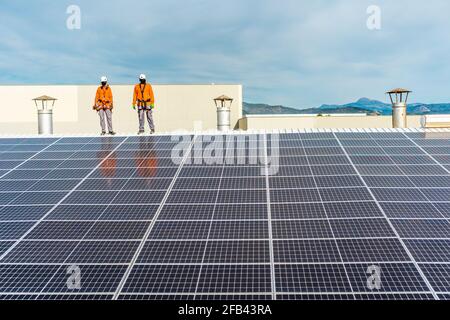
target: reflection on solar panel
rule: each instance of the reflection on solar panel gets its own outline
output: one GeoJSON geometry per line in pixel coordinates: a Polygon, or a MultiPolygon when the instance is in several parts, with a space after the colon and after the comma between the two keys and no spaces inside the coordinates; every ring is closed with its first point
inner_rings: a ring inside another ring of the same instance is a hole
{"type": "Polygon", "coordinates": [[[0,299],[198,299],[202,300],[229,299],[329,300],[368,299],[449,299],[450,292],[450,131],[311,131],[258,134],[201,135],[178,137],[174,140],[172,136],[98,138],[0,138],[0,299]]]}

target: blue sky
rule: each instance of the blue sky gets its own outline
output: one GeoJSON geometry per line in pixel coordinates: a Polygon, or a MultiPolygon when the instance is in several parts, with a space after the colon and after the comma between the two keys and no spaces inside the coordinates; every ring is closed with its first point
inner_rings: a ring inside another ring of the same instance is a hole
{"type": "Polygon", "coordinates": [[[362,97],[367,97],[387,101],[384,91],[401,86],[413,90],[413,101],[426,103],[450,101],[450,0],[370,0],[187,0],[117,1],[53,0],[0,0],[0,84],[96,84],[100,75],[107,74],[112,84],[134,83],[139,73],[145,72],[153,83],[242,83],[244,87],[244,99],[249,102],[259,102],[304,108],[318,106],[325,103],[347,103],[362,97]],[[381,9],[381,30],[371,31],[365,26],[369,16],[366,11],[369,5],[378,5],[381,9]],[[78,5],[81,10],[81,30],[71,30],[66,27],[68,5],[78,5]]]}

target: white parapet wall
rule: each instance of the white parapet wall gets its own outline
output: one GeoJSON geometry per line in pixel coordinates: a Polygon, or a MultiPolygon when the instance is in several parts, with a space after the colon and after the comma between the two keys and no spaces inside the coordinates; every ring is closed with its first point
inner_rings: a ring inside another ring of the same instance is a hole
{"type": "Polygon", "coordinates": [[[450,115],[426,115],[421,118],[422,127],[426,128],[450,128],[450,115]]]}
{"type": "MultiPolygon", "coordinates": [[[[48,95],[58,99],[55,105],[54,114],[54,135],[77,134],[98,134],[100,130],[98,115],[92,110],[94,101],[97,85],[60,85],[16,86],[10,86],[0,86],[0,135],[28,135],[37,133],[37,112],[32,99],[44,95],[48,95]]],[[[231,124],[234,129],[242,117],[242,108],[243,102],[241,85],[154,85],[156,104],[154,115],[157,132],[170,132],[184,130],[213,130],[217,128],[217,116],[216,109],[213,99],[222,95],[226,95],[234,99],[231,109],[231,124]]],[[[125,134],[138,132],[137,112],[131,109],[134,85],[111,85],[113,92],[115,104],[113,119],[115,132],[125,134]]]]}
{"type": "MultiPolygon", "coordinates": [[[[301,129],[326,128],[338,129],[341,128],[392,128],[392,116],[373,116],[362,114],[337,114],[335,115],[254,115],[248,115],[240,120],[239,125],[243,130],[278,130],[301,129]]],[[[421,128],[421,116],[408,116],[408,128],[421,128]]]]}

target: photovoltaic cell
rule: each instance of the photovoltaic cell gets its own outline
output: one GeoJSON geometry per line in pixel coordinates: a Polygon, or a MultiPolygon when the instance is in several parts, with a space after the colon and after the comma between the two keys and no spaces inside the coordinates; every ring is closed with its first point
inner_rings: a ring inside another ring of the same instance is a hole
{"type": "Polygon", "coordinates": [[[270,265],[205,265],[202,270],[198,285],[197,292],[202,293],[249,293],[256,292],[260,293],[271,292],[270,269],[270,265]]]}
{"type": "Polygon", "coordinates": [[[31,222],[0,222],[0,240],[17,240],[21,238],[32,226],[35,223],[31,222]]]}
{"type": "Polygon", "coordinates": [[[421,268],[429,281],[434,290],[438,292],[450,292],[450,264],[427,264],[425,265],[421,265],[421,268]]]}
{"type": "Polygon", "coordinates": [[[416,187],[421,188],[450,188],[450,175],[446,175],[448,176],[412,176],[408,177],[416,187]]]}
{"type": "Polygon", "coordinates": [[[436,218],[442,218],[442,215],[437,208],[435,204],[425,202],[423,203],[418,202],[412,203],[403,203],[401,202],[389,203],[380,203],[383,210],[389,218],[403,218],[408,219],[421,218],[427,218],[431,219],[436,218]]]}
{"type": "Polygon", "coordinates": [[[29,189],[32,185],[36,183],[36,181],[34,180],[0,180],[0,191],[6,191],[10,192],[15,191],[25,191],[29,189]]]}
{"type": "Polygon", "coordinates": [[[378,239],[348,239],[336,240],[344,262],[365,262],[369,263],[378,261],[391,262],[404,262],[411,261],[406,251],[398,239],[378,239]]]}
{"type": "Polygon", "coordinates": [[[450,240],[435,240],[427,239],[425,240],[405,240],[406,245],[416,261],[419,262],[448,262],[450,259],[450,240]]]}
{"type": "Polygon", "coordinates": [[[224,263],[228,264],[239,263],[270,263],[269,245],[269,241],[209,241],[207,247],[203,261],[206,263],[224,263]]]}
{"type": "Polygon", "coordinates": [[[275,277],[277,289],[277,292],[286,293],[297,292],[295,293],[307,292],[311,293],[340,292],[351,292],[351,287],[346,277],[346,273],[343,265],[335,264],[328,264],[324,265],[275,265],[275,277]]]}
{"type": "Polygon", "coordinates": [[[195,265],[135,265],[122,291],[124,293],[195,293],[196,289],[196,285],[198,280],[201,266],[195,265]]]}
{"type": "Polygon", "coordinates": [[[276,239],[332,239],[333,237],[332,231],[327,221],[323,220],[294,220],[292,221],[273,221],[273,238],[276,239]]]}
{"type": "Polygon", "coordinates": [[[330,223],[336,237],[339,238],[355,238],[378,237],[395,237],[395,234],[392,230],[388,223],[385,219],[379,218],[381,219],[362,219],[352,220],[348,219],[334,220],[330,220],[330,223]]]}
{"type": "Polygon", "coordinates": [[[59,266],[49,265],[0,265],[0,290],[3,294],[14,293],[39,293],[46,285],[53,275],[59,268],[59,266]]]}
{"type": "Polygon", "coordinates": [[[36,296],[34,300],[53,301],[105,301],[110,300],[114,297],[113,296],[112,294],[108,295],[104,294],[87,294],[83,293],[77,294],[70,293],[68,294],[50,294],[44,295],[46,294],[36,296]]]}
{"type": "Polygon", "coordinates": [[[182,295],[182,294],[177,295],[151,294],[121,294],[118,298],[118,300],[133,301],[191,301],[195,300],[195,295],[193,294],[182,295]]]}
{"type": "Polygon", "coordinates": [[[3,255],[14,243],[15,242],[0,242],[0,255],[3,255]]]}
{"type": "Polygon", "coordinates": [[[268,218],[267,204],[260,203],[258,204],[216,204],[214,208],[214,220],[264,220],[268,218]]]}
{"type": "Polygon", "coordinates": [[[355,202],[334,202],[324,203],[323,205],[326,211],[327,216],[331,219],[350,218],[375,218],[384,216],[382,212],[375,202],[371,201],[363,202],[355,202]]]}
{"type": "Polygon", "coordinates": [[[114,265],[78,265],[81,277],[80,288],[71,288],[67,285],[68,281],[68,269],[72,266],[62,265],[45,287],[44,291],[48,293],[114,293],[122,278],[126,270],[126,266],[114,265]]]}
{"type": "Polygon", "coordinates": [[[30,264],[45,263],[62,263],[65,261],[77,244],[76,242],[50,241],[22,241],[10,252],[5,257],[1,262],[8,263],[26,263],[30,264]]]}
{"type": "Polygon", "coordinates": [[[364,179],[368,186],[372,188],[383,188],[387,187],[390,188],[412,188],[416,185],[411,181],[410,177],[402,176],[365,176],[364,179]]]}
{"type": "Polygon", "coordinates": [[[12,205],[54,205],[60,202],[67,194],[67,192],[27,192],[23,193],[12,201],[9,203],[12,205]]]}
{"type": "Polygon", "coordinates": [[[319,203],[301,203],[283,204],[271,203],[271,214],[273,220],[285,220],[308,219],[326,219],[326,213],[323,204],[319,203]]]}
{"type": "Polygon", "coordinates": [[[448,220],[415,220],[411,219],[409,220],[393,220],[392,223],[402,238],[427,238],[431,239],[440,238],[450,238],[450,224],[448,220]]]}
{"type": "Polygon", "coordinates": [[[348,301],[355,300],[355,298],[353,294],[347,294],[327,293],[322,293],[318,294],[278,294],[277,296],[277,300],[286,301],[333,301],[337,300],[342,301],[348,301]]]}
{"type": "Polygon", "coordinates": [[[185,221],[176,221],[172,222],[164,221],[157,221],[152,230],[148,239],[173,240],[202,239],[207,239],[208,233],[210,226],[210,222],[202,221],[203,222],[185,221]]]}
{"type": "Polygon", "coordinates": [[[6,207],[0,208],[0,221],[27,221],[38,220],[42,218],[46,213],[52,209],[52,206],[8,206],[6,207]]]}
{"type": "Polygon", "coordinates": [[[268,239],[268,222],[264,221],[214,221],[211,226],[210,235],[210,239],[268,239]]]}
{"type": "Polygon", "coordinates": [[[450,202],[446,203],[438,203],[434,204],[437,209],[439,210],[439,212],[447,218],[450,218],[450,202]]]}
{"type": "Polygon", "coordinates": [[[356,300],[359,301],[371,300],[390,301],[398,301],[396,300],[405,301],[411,300],[416,301],[421,301],[436,300],[432,294],[420,293],[398,293],[394,294],[390,293],[355,293],[356,300]]]}
{"type": "Polygon", "coordinates": [[[103,221],[101,222],[96,222],[89,231],[86,235],[86,239],[95,240],[107,239],[122,240],[138,240],[142,239],[147,229],[150,224],[149,222],[141,222],[137,221],[127,222],[116,222],[103,221]]]}
{"type": "Polygon", "coordinates": [[[320,189],[320,195],[323,202],[331,202],[350,201],[348,202],[355,201],[369,201],[373,199],[370,193],[364,188],[336,188],[334,189],[331,188],[327,189],[320,189]]]}
{"type": "MultiPolygon", "coordinates": [[[[26,239],[31,240],[81,240],[92,226],[93,226],[94,222],[81,222],[49,221],[45,221],[40,223],[27,235],[26,239]]],[[[28,229],[31,227],[29,223],[28,229]]]]}
{"type": "Polygon", "coordinates": [[[285,203],[308,202],[320,202],[321,200],[319,192],[315,189],[288,189],[284,190],[278,189],[274,189],[270,191],[271,198],[271,202],[276,203],[285,203]]]}
{"type": "Polygon", "coordinates": [[[378,201],[390,201],[394,202],[399,201],[405,201],[426,202],[427,198],[422,194],[420,190],[414,189],[408,189],[404,188],[400,189],[388,188],[382,189],[373,189],[372,191],[378,201]]]}
{"type": "Polygon", "coordinates": [[[202,263],[203,257],[206,247],[206,241],[147,241],[144,246],[136,263],[143,264],[164,264],[187,263],[202,263]]]}
{"type": "Polygon", "coordinates": [[[339,251],[334,240],[294,240],[278,241],[279,240],[273,242],[274,250],[274,259],[275,263],[337,263],[341,262],[339,251]]]}
{"type": "Polygon", "coordinates": [[[238,136],[197,136],[198,146],[211,147],[211,141],[237,153],[232,163],[191,151],[196,158],[179,165],[190,146],[192,137],[182,144],[171,136],[41,139],[0,139],[0,300],[92,300],[97,299],[178,300],[257,299],[312,300],[426,300],[435,298],[448,299],[450,213],[449,134],[444,132],[362,132],[315,132],[238,136]],[[81,271],[81,288],[69,289],[67,281],[75,264],[81,271]],[[369,288],[370,268],[376,266],[381,272],[381,288],[369,288]],[[264,159],[263,139],[267,141],[269,164],[264,159]]]}
{"type": "MultiPolygon", "coordinates": [[[[48,180],[34,181],[35,183],[28,189],[25,191],[41,191],[45,190],[46,191],[69,191],[75,188],[75,187],[82,181],[78,179],[75,179],[71,180],[48,180]]],[[[41,200],[44,201],[46,200],[41,200]]]]}
{"type": "Polygon", "coordinates": [[[132,259],[134,253],[139,245],[139,241],[84,241],[77,244],[75,250],[72,250],[70,255],[64,262],[78,265],[80,264],[95,263],[110,264],[129,263],[132,259]]]}
{"type": "Polygon", "coordinates": [[[74,221],[78,220],[88,220],[93,221],[97,220],[108,207],[107,205],[59,205],[44,219],[47,220],[61,221],[70,220],[74,221]]]}
{"type": "Polygon", "coordinates": [[[352,285],[353,290],[357,292],[429,292],[429,289],[421,277],[414,265],[410,263],[377,263],[369,264],[350,264],[345,266],[352,285]],[[385,279],[380,282],[380,289],[371,289],[368,286],[368,279],[372,273],[368,271],[370,266],[375,266],[379,267],[381,279],[385,279]]]}

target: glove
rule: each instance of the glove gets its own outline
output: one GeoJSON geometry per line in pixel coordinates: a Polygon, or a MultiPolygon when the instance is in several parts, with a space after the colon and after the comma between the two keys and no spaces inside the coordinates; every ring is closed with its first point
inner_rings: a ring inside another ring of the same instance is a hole
{"type": "Polygon", "coordinates": [[[153,104],[152,105],[151,103],[150,108],[152,111],[155,107],[155,105],[153,104]]]}
{"type": "Polygon", "coordinates": [[[136,106],[134,104],[132,107],[133,110],[136,110],[136,106]]]}

